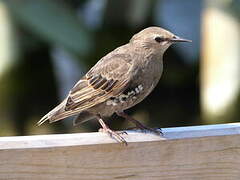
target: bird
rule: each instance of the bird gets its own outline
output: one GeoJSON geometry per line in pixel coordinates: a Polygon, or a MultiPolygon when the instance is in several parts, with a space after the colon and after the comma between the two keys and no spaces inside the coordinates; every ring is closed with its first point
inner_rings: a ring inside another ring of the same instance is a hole
{"type": "Polygon", "coordinates": [[[115,113],[119,116],[133,123],[137,128],[159,134],[162,134],[161,129],[156,129],[150,128],[144,125],[139,121],[133,118],[124,112],[124,110],[128,109],[139,103],[149,95],[159,82],[163,69],[163,55],[170,45],[180,42],[191,42],[191,40],[180,38],[169,31],[157,26],[153,26],[144,29],[132,36],[132,37],[128,43],[117,48],[103,57],[77,82],[69,92],[65,99],[58,105],[39,120],[37,123],[38,127],[46,121],[52,123],[74,115],[77,117],[73,120],[73,125],[78,125],[84,122],[95,119],[100,123],[101,127],[99,131],[106,133],[118,142],[127,145],[126,140],[122,137],[125,131],[121,132],[113,131],[109,127],[103,120],[110,117],[115,113]]]}

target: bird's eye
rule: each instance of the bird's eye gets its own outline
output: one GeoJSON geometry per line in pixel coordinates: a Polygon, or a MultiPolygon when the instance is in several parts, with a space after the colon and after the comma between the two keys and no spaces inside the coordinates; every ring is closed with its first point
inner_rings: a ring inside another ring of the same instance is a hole
{"type": "Polygon", "coordinates": [[[165,39],[165,38],[157,36],[156,38],[155,36],[155,41],[159,43],[164,41],[165,39]]]}

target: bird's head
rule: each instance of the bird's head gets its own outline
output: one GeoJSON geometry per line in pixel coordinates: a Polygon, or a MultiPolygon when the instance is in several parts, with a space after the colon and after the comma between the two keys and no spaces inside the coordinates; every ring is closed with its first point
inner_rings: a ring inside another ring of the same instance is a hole
{"type": "Polygon", "coordinates": [[[149,27],[145,29],[136,34],[131,38],[130,43],[134,44],[137,47],[142,47],[150,50],[153,52],[159,53],[162,54],[166,51],[168,47],[174,43],[181,42],[191,42],[191,40],[183,39],[164,29],[159,27],[149,27]]]}

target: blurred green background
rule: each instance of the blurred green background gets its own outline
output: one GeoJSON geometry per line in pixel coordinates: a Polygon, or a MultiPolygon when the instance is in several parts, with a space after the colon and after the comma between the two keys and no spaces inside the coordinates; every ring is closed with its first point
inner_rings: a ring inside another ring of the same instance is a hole
{"type": "MultiPolygon", "coordinates": [[[[36,122],[44,115],[58,104],[67,94],[70,89],[81,77],[92,66],[102,57],[117,47],[128,42],[132,35],[149,26],[160,26],[171,31],[181,37],[193,40],[193,43],[174,45],[164,54],[164,71],[159,84],[146,100],[126,112],[151,127],[167,127],[232,122],[237,122],[239,118],[240,56],[240,39],[239,18],[240,2],[231,0],[199,1],[187,0],[183,1],[173,0],[123,0],[119,1],[101,0],[42,0],[38,1],[32,0],[0,0],[0,136],[23,135],[39,134],[96,131],[99,127],[98,123],[91,121],[84,124],[79,127],[73,127],[71,118],[51,124],[47,124],[37,127],[36,122]]],[[[114,129],[124,129],[130,126],[126,121],[114,115],[107,123],[114,129]]]]}

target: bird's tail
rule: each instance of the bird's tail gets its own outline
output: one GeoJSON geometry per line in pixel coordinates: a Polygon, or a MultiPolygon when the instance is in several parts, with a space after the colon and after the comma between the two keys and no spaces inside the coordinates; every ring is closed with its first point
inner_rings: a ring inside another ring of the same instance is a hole
{"type": "Polygon", "coordinates": [[[38,127],[39,126],[46,122],[47,121],[49,121],[49,123],[55,122],[70,116],[73,115],[77,114],[80,111],[66,111],[65,108],[66,103],[67,99],[65,99],[62,103],[57,106],[52,110],[40,119],[37,123],[38,127]]]}
{"type": "Polygon", "coordinates": [[[64,100],[63,102],[54,108],[54,109],[49,112],[44,116],[37,122],[37,126],[39,126],[43,124],[43,123],[47,121],[51,122],[52,116],[53,118],[55,113],[56,115],[56,111],[57,112],[64,107],[64,104],[62,104],[66,101],[64,100]]]}
{"type": "Polygon", "coordinates": [[[50,113],[47,114],[40,119],[37,123],[37,126],[40,126],[41,125],[49,119],[49,118],[48,114],[50,113]]]}

